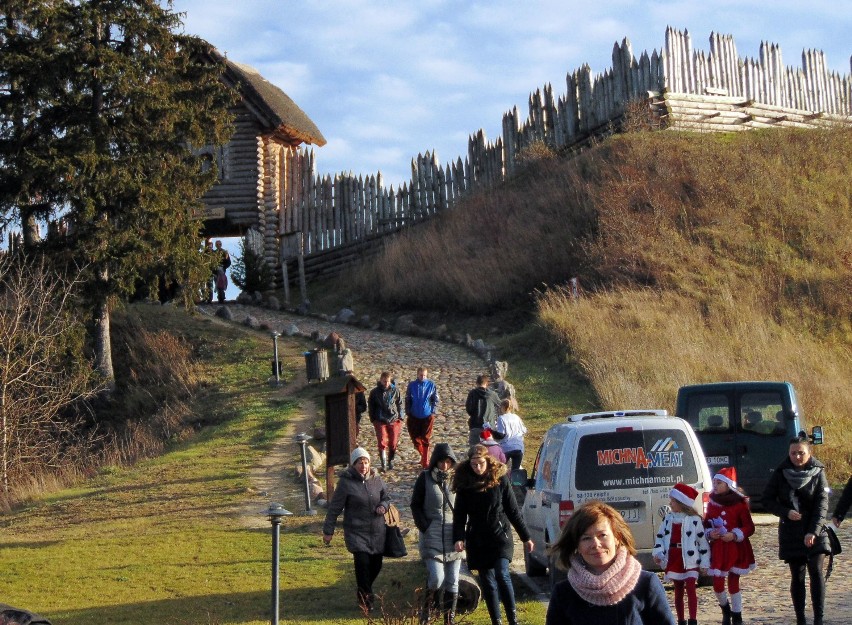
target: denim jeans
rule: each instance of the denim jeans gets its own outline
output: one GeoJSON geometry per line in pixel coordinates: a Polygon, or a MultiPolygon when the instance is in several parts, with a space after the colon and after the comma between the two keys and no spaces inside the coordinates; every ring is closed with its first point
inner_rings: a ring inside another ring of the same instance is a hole
{"type": "Polygon", "coordinates": [[[494,568],[479,570],[478,575],[484,599],[493,625],[500,623],[500,604],[501,600],[508,616],[515,614],[515,600],[513,588],[509,572],[509,559],[501,558],[496,561],[494,568]]]}
{"type": "Polygon", "coordinates": [[[461,563],[461,559],[458,559],[444,563],[436,559],[431,558],[424,560],[427,572],[427,586],[429,590],[438,590],[442,588],[446,591],[452,593],[457,593],[459,584],[459,575],[461,563]]]}

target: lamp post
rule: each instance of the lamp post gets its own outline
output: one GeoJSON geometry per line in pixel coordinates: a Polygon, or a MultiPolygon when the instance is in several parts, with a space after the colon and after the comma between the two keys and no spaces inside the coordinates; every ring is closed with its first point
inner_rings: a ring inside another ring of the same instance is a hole
{"type": "Polygon", "coordinates": [[[280,367],[279,362],[278,339],[280,333],[274,330],[272,333],[274,352],[273,366],[274,374],[274,386],[280,386],[280,367]]]}
{"type": "Polygon", "coordinates": [[[273,531],[272,544],[272,588],[271,592],[272,606],[272,616],[271,625],[278,625],[279,621],[279,566],[280,526],[282,517],[289,516],[293,514],[277,503],[271,503],[265,513],[272,526],[273,531]]]}
{"type": "Polygon", "coordinates": [[[311,516],[316,515],[316,510],[312,509],[311,504],[310,491],[310,487],[308,475],[307,458],[306,449],[307,441],[311,439],[307,434],[301,433],[295,436],[295,441],[300,445],[302,469],[303,473],[305,493],[305,515],[311,516]]]}

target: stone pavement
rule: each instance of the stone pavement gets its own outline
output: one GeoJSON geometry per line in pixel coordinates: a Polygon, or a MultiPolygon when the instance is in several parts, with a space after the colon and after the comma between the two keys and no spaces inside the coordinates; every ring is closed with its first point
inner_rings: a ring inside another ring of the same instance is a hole
{"type": "MultiPolygon", "coordinates": [[[[467,416],[464,410],[464,401],[477,376],[488,371],[487,363],[472,351],[462,346],[422,338],[403,336],[302,316],[228,303],[236,323],[241,323],[250,315],[269,328],[285,335],[288,327],[295,325],[303,336],[316,332],[323,337],[336,330],[354,353],[356,377],[370,390],[383,370],[390,371],[402,387],[415,377],[419,365],[428,366],[430,378],[437,384],[441,401],[434,427],[433,442],[449,442],[459,457],[466,451],[467,416]]],[[[759,569],[741,580],[744,602],[744,622],[756,625],[771,625],[794,622],[789,594],[789,571],[785,564],[777,559],[776,520],[768,515],[756,515],[759,525],[752,541],[759,569]]],[[[827,586],[826,616],[825,625],[852,625],[852,518],[843,525],[840,533],[844,553],[835,559],[835,567],[827,586]]],[[[404,519],[412,527],[409,503],[414,482],[420,470],[417,455],[403,428],[395,469],[382,475],[404,519]]],[[[719,607],[711,588],[699,588],[699,623],[721,622],[719,607]]],[[[546,601],[547,584],[543,577],[532,581],[524,575],[522,554],[518,544],[512,570],[546,601]]],[[[359,442],[376,458],[375,436],[365,417],[359,442]]],[[[540,441],[529,440],[527,444],[527,457],[525,465],[529,465],[540,441]]],[[[208,304],[200,309],[211,315],[218,306],[208,304]]],[[[520,407],[523,415],[523,397],[519,397],[520,407]]],[[[511,381],[511,362],[507,377],[511,381]]]]}

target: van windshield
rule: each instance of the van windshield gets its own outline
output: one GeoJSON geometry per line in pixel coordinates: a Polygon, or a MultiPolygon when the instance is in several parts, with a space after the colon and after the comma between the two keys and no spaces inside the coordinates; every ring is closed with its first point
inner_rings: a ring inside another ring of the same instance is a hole
{"type": "Polygon", "coordinates": [[[690,443],[685,433],[680,430],[661,429],[657,430],[639,430],[603,433],[583,436],[578,447],[576,483],[578,490],[599,490],[673,485],[678,482],[695,483],[700,479],[690,443]]]}

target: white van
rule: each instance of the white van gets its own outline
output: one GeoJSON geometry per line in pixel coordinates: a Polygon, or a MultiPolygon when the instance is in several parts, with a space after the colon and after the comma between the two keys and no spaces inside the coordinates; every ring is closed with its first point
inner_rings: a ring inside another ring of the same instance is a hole
{"type": "Polygon", "coordinates": [[[525,555],[526,573],[531,576],[544,575],[549,568],[552,584],[564,577],[564,572],[551,565],[545,549],[558,537],[561,527],[577,507],[590,500],[600,500],[618,509],[632,530],[638,552],[637,557],[645,568],[658,569],[651,555],[657,528],[669,509],[669,493],[674,483],[683,482],[703,493],[695,508],[706,504],[712,484],[705,457],[695,434],[686,421],[668,415],[665,410],[625,410],[574,415],[549,429],[536,456],[532,474],[528,480],[524,470],[513,472],[513,483],[526,486],[522,513],[535,545],[534,552],[525,555]]]}

